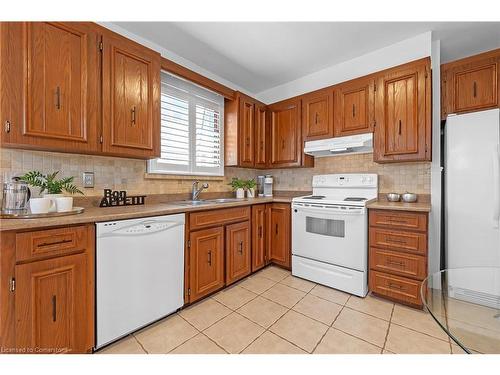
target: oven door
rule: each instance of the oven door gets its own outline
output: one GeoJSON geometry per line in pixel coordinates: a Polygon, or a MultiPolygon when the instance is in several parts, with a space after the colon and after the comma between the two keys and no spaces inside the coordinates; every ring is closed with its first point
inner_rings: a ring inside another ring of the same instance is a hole
{"type": "Polygon", "coordinates": [[[292,254],[310,259],[324,262],[361,271],[367,270],[367,220],[366,207],[338,206],[303,205],[295,202],[292,207],[292,254]]]}

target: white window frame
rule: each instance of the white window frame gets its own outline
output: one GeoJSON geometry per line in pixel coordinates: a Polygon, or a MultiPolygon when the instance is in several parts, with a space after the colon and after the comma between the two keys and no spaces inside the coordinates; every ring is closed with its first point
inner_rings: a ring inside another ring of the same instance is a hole
{"type": "Polygon", "coordinates": [[[165,87],[164,78],[171,79],[179,88],[172,86],[168,89],[175,91],[177,96],[189,101],[189,162],[188,166],[178,165],[167,163],[162,163],[160,158],[148,160],[147,165],[147,173],[172,175],[201,176],[224,176],[224,97],[220,95],[183,78],[172,74],[168,72],[162,71],[162,78],[161,87],[165,87]],[[205,106],[219,111],[220,141],[220,166],[217,168],[203,167],[196,167],[196,107],[192,111],[191,106],[195,106],[197,103],[201,103],[205,106]],[[217,101],[223,100],[220,109],[217,101]]]}

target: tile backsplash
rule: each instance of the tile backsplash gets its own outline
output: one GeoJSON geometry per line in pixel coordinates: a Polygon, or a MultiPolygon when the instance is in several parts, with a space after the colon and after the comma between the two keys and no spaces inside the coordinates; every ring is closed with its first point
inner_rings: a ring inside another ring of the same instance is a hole
{"type": "MultiPolygon", "coordinates": [[[[95,188],[81,189],[89,196],[101,195],[104,188],[126,190],[131,194],[147,194],[188,193],[191,189],[193,177],[146,175],[146,162],[141,160],[96,156],[44,152],[2,148],[0,152],[0,170],[2,181],[31,170],[39,170],[45,173],[59,170],[61,176],[75,176],[75,183],[81,188],[82,172],[95,172],[95,188]]],[[[261,174],[272,174],[275,178],[275,190],[284,190],[307,191],[311,190],[311,178],[316,174],[365,172],[379,174],[379,192],[395,191],[400,192],[409,191],[421,194],[430,194],[430,162],[412,163],[382,164],[373,163],[372,154],[358,154],[315,159],[315,168],[267,170],[260,170],[225,167],[225,177],[217,178],[211,177],[207,178],[199,177],[199,181],[208,181],[212,192],[226,192],[231,190],[228,184],[233,176],[248,179],[261,174]]]]}

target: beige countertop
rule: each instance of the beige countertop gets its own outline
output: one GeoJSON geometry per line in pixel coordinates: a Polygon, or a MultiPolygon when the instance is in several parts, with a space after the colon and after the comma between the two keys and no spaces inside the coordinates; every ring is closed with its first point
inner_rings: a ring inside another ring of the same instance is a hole
{"type": "Polygon", "coordinates": [[[370,209],[398,210],[405,211],[430,212],[431,210],[430,195],[423,195],[419,196],[418,201],[414,203],[396,202],[390,202],[385,199],[385,196],[380,195],[378,200],[376,200],[367,204],[367,208],[370,209]]]}
{"type": "Polygon", "coordinates": [[[82,204],[85,198],[75,202],[75,206],[82,205],[85,207],[85,212],[76,215],[72,215],[50,218],[28,219],[0,219],[0,231],[29,229],[98,222],[154,216],[197,211],[235,207],[274,202],[290,203],[294,196],[308,194],[303,192],[283,192],[272,197],[243,199],[236,201],[225,203],[217,203],[194,206],[177,205],[169,202],[173,199],[171,198],[162,204],[161,197],[153,197],[150,204],[146,198],[146,205],[111,207],[106,207],[102,208],[98,207],[95,199],[84,204],[82,204]]]}

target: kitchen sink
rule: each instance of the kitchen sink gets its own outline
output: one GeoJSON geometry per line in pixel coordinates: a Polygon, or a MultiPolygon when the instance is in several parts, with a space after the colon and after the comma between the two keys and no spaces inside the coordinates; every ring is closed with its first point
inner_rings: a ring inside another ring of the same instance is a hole
{"type": "Polygon", "coordinates": [[[186,200],[170,202],[164,202],[166,203],[175,205],[188,206],[198,206],[214,204],[219,204],[235,202],[242,201],[242,199],[232,198],[219,198],[221,199],[201,200],[186,200]]]}
{"type": "Polygon", "coordinates": [[[219,199],[207,200],[207,202],[216,203],[226,203],[242,201],[244,199],[232,198],[221,198],[219,199]]]}

